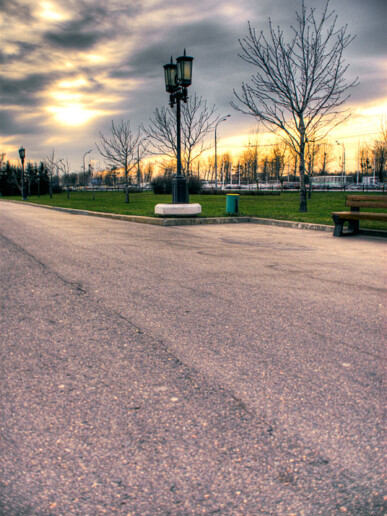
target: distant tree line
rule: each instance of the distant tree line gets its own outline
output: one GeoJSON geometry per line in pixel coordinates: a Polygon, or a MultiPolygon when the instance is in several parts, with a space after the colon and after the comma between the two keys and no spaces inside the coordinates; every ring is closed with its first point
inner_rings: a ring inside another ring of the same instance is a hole
{"type": "MultiPolygon", "coordinates": [[[[27,162],[24,172],[24,178],[26,190],[28,196],[35,195],[46,195],[49,191],[49,185],[50,181],[47,169],[43,161],[39,164],[27,162]]],[[[8,160],[1,168],[0,173],[0,194],[3,196],[19,195],[22,182],[22,167],[11,165],[8,160]]]]}

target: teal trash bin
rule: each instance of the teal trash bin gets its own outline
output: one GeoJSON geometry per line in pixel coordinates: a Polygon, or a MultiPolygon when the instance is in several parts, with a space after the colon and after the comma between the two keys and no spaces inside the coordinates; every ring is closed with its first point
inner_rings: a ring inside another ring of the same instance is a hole
{"type": "Polygon", "coordinates": [[[238,214],[239,212],[239,194],[227,194],[226,199],[226,213],[231,214],[238,214]]]}

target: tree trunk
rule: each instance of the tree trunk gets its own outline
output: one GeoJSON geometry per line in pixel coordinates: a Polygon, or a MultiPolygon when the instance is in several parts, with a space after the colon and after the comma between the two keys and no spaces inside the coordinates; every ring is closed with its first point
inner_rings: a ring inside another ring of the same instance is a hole
{"type": "Polygon", "coordinates": [[[300,180],[300,206],[299,211],[303,213],[307,213],[307,192],[305,182],[305,170],[304,145],[303,136],[302,138],[300,149],[300,164],[299,168],[300,180]]]}
{"type": "Polygon", "coordinates": [[[308,191],[308,199],[311,199],[312,197],[312,185],[310,181],[308,191]]]}
{"type": "Polygon", "coordinates": [[[384,148],[381,152],[381,156],[379,161],[379,165],[378,178],[380,183],[383,183],[384,181],[384,171],[385,157],[385,153],[384,148]]]}
{"type": "Polygon", "coordinates": [[[128,178],[128,174],[127,163],[125,163],[125,203],[129,203],[129,195],[128,178]]]}
{"type": "Polygon", "coordinates": [[[307,192],[305,182],[305,135],[305,128],[304,121],[302,116],[300,116],[300,142],[299,153],[300,163],[299,167],[300,181],[300,206],[299,211],[303,213],[307,213],[307,192]]]}
{"type": "Polygon", "coordinates": [[[303,213],[307,213],[307,192],[305,184],[302,187],[302,182],[301,180],[300,195],[300,205],[299,212],[303,213]]]}

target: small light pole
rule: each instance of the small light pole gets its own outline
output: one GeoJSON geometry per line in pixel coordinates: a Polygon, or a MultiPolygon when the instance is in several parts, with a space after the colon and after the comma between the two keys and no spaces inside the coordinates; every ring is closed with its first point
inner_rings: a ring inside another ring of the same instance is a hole
{"type": "Polygon", "coordinates": [[[93,172],[93,168],[91,164],[92,163],[89,163],[88,168],[89,176],[91,179],[92,188],[93,198],[93,202],[95,199],[94,182],[93,172]]]}
{"type": "Polygon", "coordinates": [[[186,56],[186,52],[184,49],[184,55],[177,58],[175,65],[171,56],[171,63],[164,65],[166,91],[170,94],[170,106],[173,107],[176,103],[177,133],[177,173],[172,180],[172,204],[185,204],[189,202],[187,178],[182,175],[181,156],[181,110],[180,101],[187,103],[188,97],[187,88],[192,84],[192,67],[193,57],[186,56]]]}
{"type": "Polygon", "coordinates": [[[141,186],[141,180],[140,157],[142,158],[147,149],[145,143],[148,139],[146,136],[143,140],[138,143],[137,148],[137,185],[139,189],[141,186]],[[142,147],[142,153],[140,153],[140,147],[142,147]],[[142,157],[139,155],[142,154],[142,157]]]}
{"type": "MultiPolygon", "coordinates": [[[[376,169],[377,153],[379,148],[379,144],[383,143],[379,141],[375,141],[374,159],[373,176],[373,187],[377,186],[376,185],[376,169]]],[[[383,153],[383,150],[380,152],[383,153]]]]}
{"type": "Polygon", "coordinates": [[[22,165],[22,200],[26,200],[27,198],[25,188],[25,174],[24,170],[25,156],[25,150],[22,146],[19,150],[19,155],[22,165]]]}
{"type": "Polygon", "coordinates": [[[88,151],[84,153],[83,158],[83,164],[84,180],[84,186],[86,190],[86,176],[85,163],[85,159],[86,155],[92,152],[92,149],[88,150],[88,151]]]}
{"type": "Polygon", "coordinates": [[[345,153],[345,148],[344,143],[343,143],[336,141],[337,145],[341,145],[343,150],[342,163],[341,183],[342,189],[344,185],[345,165],[346,156],[345,153]]]}
{"type": "Polygon", "coordinates": [[[227,120],[231,115],[228,114],[217,122],[215,126],[215,188],[217,191],[218,187],[217,166],[217,128],[220,123],[227,120]]]}

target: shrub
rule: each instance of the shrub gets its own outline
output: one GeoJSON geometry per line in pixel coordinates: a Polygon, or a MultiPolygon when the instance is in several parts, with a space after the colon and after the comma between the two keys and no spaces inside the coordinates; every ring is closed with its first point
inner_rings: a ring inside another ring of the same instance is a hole
{"type": "Polygon", "coordinates": [[[62,190],[62,186],[55,182],[53,182],[52,185],[52,192],[53,194],[57,194],[62,193],[63,189],[62,190]]]}
{"type": "Polygon", "coordinates": [[[188,186],[189,194],[200,194],[202,189],[202,184],[201,180],[196,177],[192,177],[191,175],[188,180],[188,186]]]}
{"type": "Polygon", "coordinates": [[[151,187],[154,193],[157,194],[171,194],[172,192],[172,179],[169,177],[164,177],[160,176],[153,179],[152,179],[151,183],[151,187]]]}
{"type": "MultiPolygon", "coordinates": [[[[151,188],[155,194],[172,194],[172,179],[173,178],[169,177],[160,176],[155,178],[151,181],[151,188]]],[[[198,178],[194,177],[188,177],[188,188],[189,194],[200,194],[202,186],[201,182],[198,178]]]]}

